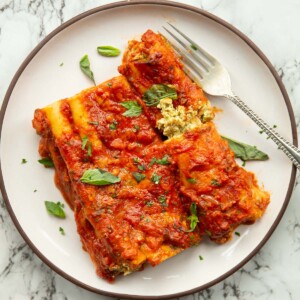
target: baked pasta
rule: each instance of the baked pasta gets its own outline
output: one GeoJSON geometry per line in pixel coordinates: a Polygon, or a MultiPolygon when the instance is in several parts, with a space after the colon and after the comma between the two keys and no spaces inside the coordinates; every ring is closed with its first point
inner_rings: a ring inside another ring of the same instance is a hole
{"type": "Polygon", "coordinates": [[[254,175],[237,165],[226,141],[221,138],[212,122],[214,112],[203,92],[183,71],[180,60],[162,36],[149,30],[142,37],[141,41],[131,41],[119,70],[122,75],[83,91],[73,97],[61,100],[34,112],[33,126],[41,137],[39,152],[42,158],[52,158],[55,168],[55,183],[74,212],[78,231],[84,248],[89,254],[99,276],[111,282],[120,274],[126,274],[142,269],[147,262],[154,266],[190,247],[198,244],[205,234],[218,243],[227,242],[237,225],[252,223],[262,215],[269,202],[269,194],[259,187],[254,175]],[[128,114],[128,107],[133,107],[134,113],[128,114]]]}

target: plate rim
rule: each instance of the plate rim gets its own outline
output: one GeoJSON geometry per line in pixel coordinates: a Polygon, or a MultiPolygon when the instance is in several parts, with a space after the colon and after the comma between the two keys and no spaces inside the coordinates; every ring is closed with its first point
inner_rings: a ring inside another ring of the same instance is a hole
{"type": "MultiPolygon", "coordinates": [[[[74,23],[99,12],[127,6],[140,5],[168,6],[174,8],[190,11],[203,16],[215,22],[228,29],[246,43],[259,57],[269,70],[274,78],[278,86],[285,101],[289,116],[294,146],[298,146],[297,130],[296,123],[291,102],[283,83],[275,68],[262,51],[243,33],[231,24],[219,17],[202,9],[183,3],[175,2],[167,0],[125,0],[96,7],[79,14],[67,21],[63,23],[51,32],[41,41],[37,45],[28,55],[17,70],[11,81],[7,90],[1,107],[0,116],[0,140],[1,142],[2,128],[6,110],[10,98],[15,86],[23,72],[31,61],[48,42],[59,33],[74,23]]],[[[131,294],[124,294],[105,291],[88,285],[73,277],[55,265],[41,252],[36,247],[27,235],[21,226],[11,206],[5,187],[0,157],[0,189],[8,212],[14,224],[22,237],[36,255],[49,267],[59,275],[76,285],[89,291],[107,296],[130,299],[166,299],[185,296],[208,288],[220,282],[236,272],[244,265],[255,255],[256,255],[269,239],[280,222],[290,200],[293,190],[296,177],[296,166],[292,167],[290,180],[285,199],[278,215],[267,233],[257,246],[237,265],[217,278],[207,283],[195,288],[185,291],[172,294],[156,296],[143,296],[131,294]]]]}

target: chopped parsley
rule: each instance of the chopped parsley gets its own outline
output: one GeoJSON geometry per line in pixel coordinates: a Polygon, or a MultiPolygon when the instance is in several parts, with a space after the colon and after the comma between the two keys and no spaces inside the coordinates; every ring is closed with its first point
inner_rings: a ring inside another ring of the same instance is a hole
{"type": "Polygon", "coordinates": [[[133,172],[132,174],[135,179],[138,183],[142,181],[142,180],[146,178],[146,175],[142,174],[138,172],[133,172]]]}
{"type": "Polygon", "coordinates": [[[62,62],[58,65],[61,67],[65,64],[62,62]]]}
{"type": "Polygon", "coordinates": [[[26,164],[27,162],[27,161],[24,157],[21,161],[21,164],[26,164]]]}
{"type": "Polygon", "coordinates": [[[196,228],[197,224],[199,221],[197,214],[197,207],[195,202],[193,202],[190,207],[190,209],[191,215],[187,218],[190,222],[190,230],[187,232],[192,232],[196,228]]]}
{"type": "Polygon", "coordinates": [[[221,182],[220,184],[216,179],[212,179],[211,181],[211,185],[214,186],[218,187],[221,186],[221,182]]]}
{"type": "Polygon", "coordinates": [[[63,235],[65,235],[65,232],[63,228],[61,227],[59,227],[59,232],[63,235]]]}
{"type": "Polygon", "coordinates": [[[139,170],[143,171],[147,169],[146,168],[144,165],[139,165],[137,166],[139,170]]]}
{"type": "Polygon", "coordinates": [[[162,176],[155,173],[154,173],[151,178],[152,182],[156,183],[154,184],[159,184],[160,181],[162,176]]]}
{"type": "Polygon", "coordinates": [[[235,235],[240,236],[240,233],[236,231],[235,234],[235,235]]]}
{"type": "Polygon", "coordinates": [[[170,157],[166,154],[160,159],[158,159],[154,157],[155,158],[152,158],[149,164],[149,168],[150,167],[155,163],[162,165],[169,165],[170,163],[169,159],[170,157]]]}
{"type": "Polygon", "coordinates": [[[201,261],[205,259],[200,255],[199,256],[199,260],[201,260],[201,261]]]}
{"type": "Polygon", "coordinates": [[[167,206],[166,200],[167,200],[166,196],[164,195],[160,195],[158,198],[158,202],[159,202],[161,206],[167,206]]]}
{"type": "Polygon", "coordinates": [[[157,164],[164,165],[169,165],[170,163],[168,159],[169,159],[169,157],[166,153],[162,159],[157,159],[156,162],[157,164]]]}
{"type": "Polygon", "coordinates": [[[139,158],[135,157],[133,159],[134,163],[139,163],[139,158]]]}
{"type": "Polygon", "coordinates": [[[147,202],[146,201],[146,206],[151,207],[153,205],[153,201],[152,200],[147,202]]]}
{"type": "Polygon", "coordinates": [[[191,44],[190,46],[194,51],[195,49],[195,51],[199,49],[193,44],[191,44]]]}
{"type": "Polygon", "coordinates": [[[93,125],[99,125],[99,122],[95,121],[89,121],[86,123],[93,125]]]}
{"type": "Polygon", "coordinates": [[[88,156],[92,156],[92,144],[89,140],[87,136],[83,136],[85,137],[82,137],[82,150],[86,149],[87,146],[87,154],[88,156]]]}
{"type": "Polygon", "coordinates": [[[187,181],[192,184],[194,184],[198,181],[196,179],[192,178],[188,178],[187,181]]]}
{"type": "Polygon", "coordinates": [[[149,168],[150,167],[156,162],[156,158],[152,158],[149,164],[149,168]]]}
{"type": "Polygon", "coordinates": [[[133,132],[137,132],[141,129],[140,128],[138,125],[134,125],[133,132]]]}
{"type": "Polygon", "coordinates": [[[83,136],[85,137],[82,137],[82,148],[81,146],[82,150],[84,150],[88,142],[89,141],[87,136],[83,136]]]}
{"type": "Polygon", "coordinates": [[[118,123],[117,121],[113,121],[109,126],[110,129],[112,130],[116,130],[118,123]]]}

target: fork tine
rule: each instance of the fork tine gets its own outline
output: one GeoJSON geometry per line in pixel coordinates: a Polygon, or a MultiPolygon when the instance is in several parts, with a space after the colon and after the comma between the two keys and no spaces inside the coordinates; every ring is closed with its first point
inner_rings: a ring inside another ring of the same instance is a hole
{"type": "MultiPolygon", "coordinates": [[[[197,68],[197,65],[191,62],[193,61],[187,56],[190,55],[202,66],[202,67],[206,72],[210,72],[209,71],[210,66],[200,57],[197,55],[195,55],[191,49],[179,39],[171,32],[166,28],[163,26],[164,29],[181,45],[187,52],[185,53],[182,51],[173,43],[164,36],[172,46],[174,48],[176,47],[179,53],[191,63],[192,63],[195,68],[197,68]]],[[[202,71],[201,73],[203,73],[202,71]]],[[[199,70],[200,72],[200,69],[199,70]]]]}
{"type": "Polygon", "coordinates": [[[215,65],[218,61],[205,50],[200,46],[192,40],[186,35],[178,29],[173,25],[171,23],[167,22],[168,25],[170,26],[183,37],[194,46],[198,49],[194,51],[199,51],[211,64],[215,65]]]}
{"type": "MultiPolygon", "coordinates": [[[[181,56],[182,56],[185,62],[185,65],[188,65],[191,69],[191,70],[190,70],[186,68],[184,68],[184,70],[187,74],[187,70],[190,76],[191,73],[191,71],[192,70],[196,73],[203,79],[204,75],[204,71],[200,69],[198,65],[193,62],[186,54],[187,53],[184,53],[173,43],[169,40],[163,35],[166,40],[170,43],[175,51],[181,56]]],[[[195,81],[194,78],[195,78],[194,75],[192,79],[195,81]]]]}

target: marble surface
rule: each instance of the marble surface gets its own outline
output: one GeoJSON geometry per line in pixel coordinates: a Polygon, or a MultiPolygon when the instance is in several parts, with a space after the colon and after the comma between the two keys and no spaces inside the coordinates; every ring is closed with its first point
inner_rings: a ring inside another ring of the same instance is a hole
{"type": "MultiPolygon", "coordinates": [[[[275,66],[285,85],[295,111],[297,126],[300,120],[300,37],[299,33],[300,23],[300,0],[250,0],[191,0],[182,2],[193,5],[208,11],[224,19],[238,28],[254,41],[275,66]]],[[[262,250],[240,270],[220,283],[202,292],[180,298],[185,300],[200,299],[254,299],[258,300],[273,299],[300,299],[300,287],[299,283],[300,273],[300,191],[297,180],[291,201],[282,220],[272,236],[262,250]]],[[[113,1],[87,0],[0,0],[0,99],[2,99],[14,74],[19,66],[32,49],[49,33],[63,22],[80,13],[92,8],[113,1]]],[[[24,241],[16,229],[9,216],[2,198],[0,198],[0,299],[4,300],[9,299],[75,299],[113,299],[108,297],[97,295],[80,288],[65,280],[50,269],[35,255],[24,241]]]]}

